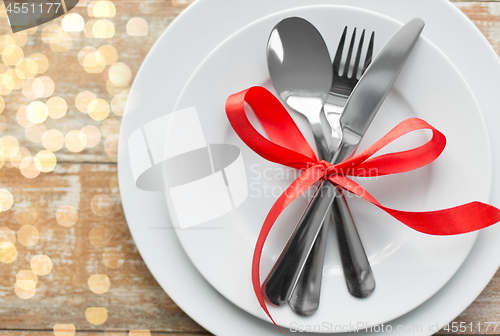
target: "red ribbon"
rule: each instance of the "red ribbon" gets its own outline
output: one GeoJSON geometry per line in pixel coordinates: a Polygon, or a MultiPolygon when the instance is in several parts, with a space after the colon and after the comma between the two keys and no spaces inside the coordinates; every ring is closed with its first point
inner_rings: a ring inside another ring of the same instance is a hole
{"type": "Polygon", "coordinates": [[[255,293],[262,308],[272,321],[276,325],[267,308],[261,288],[260,275],[260,263],[263,246],[272,227],[278,217],[289,204],[317,181],[327,179],[333,184],[361,197],[383,210],[404,224],[419,232],[435,235],[454,235],[479,230],[500,221],[500,210],[490,205],[479,202],[473,202],[442,210],[423,212],[402,211],[383,206],[361,186],[346,176],[367,176],[366,171],[373,177],[410,171],[424,166],[435,160],[445,148],[446,139],[443,134],[423,120],[416,118],[406,119],[367,149],[351,158],[336,165],[318,159],[289,114],[274,95],[262,87],[253,87],[232,95],[226,101],[226,112],[232,127],[245,144],[262,157],[270,161],[305,171],[284,191],[271,208],[264,222],[258,237],[254,252],[252,264],[252,280],[255,293]],[[409,150],[386,154],[370,158],[378,151],[396,139],[410,132],[423,129],[431,130],[433,135],[429,141],[421,146],[409,150]],[[251,107],[269,138],[267,139],[254,128],[246,115],[245,102],[251,107]]]}

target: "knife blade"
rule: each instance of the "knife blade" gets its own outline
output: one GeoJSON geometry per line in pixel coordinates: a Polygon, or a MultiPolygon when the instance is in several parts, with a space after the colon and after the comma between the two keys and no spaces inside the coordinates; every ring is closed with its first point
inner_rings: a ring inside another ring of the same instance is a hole
{"type": "MultiPolygon", "coordinates": [[[[360,79],[347,101],[340,120],[343,138],[340,146],[332,161],[333,165],[339,163],[352,156],[356,150],[361,140],[397,78],[416,43],[425,24],[421,18],[415,18],[403,26],[382,49],[360,79]]],[[[335,197],[339,196],[337,188],[326,180],[321,185],[303,214],[296,228],[262,286],[264,295],[271,303],[288,301],[297,283],[298,279],[335,197]]]]}

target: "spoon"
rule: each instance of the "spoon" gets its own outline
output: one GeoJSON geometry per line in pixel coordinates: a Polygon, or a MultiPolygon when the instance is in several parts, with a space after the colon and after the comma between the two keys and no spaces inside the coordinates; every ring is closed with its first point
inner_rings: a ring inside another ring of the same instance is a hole
{"type": "MultiPolygon", "coordinates": [[[[274,86],[280,97],[289,106],[306,117],[312,130],[318,154],[320,159],[329,160],[329,148],[327,140],[331,130],[325,134],[324,129],[326,124],[323,110],[323,106],[328,96],[332,81],[333,73],[331,62],[327,47],[321,35],[312,24],[302,18],[292,17],[281,21],[273,29],[268,42],[267,57],[269,72],[274,86]]],[[[299,266],[306,264],[307,274],[302,274],[316,289],[314,297],[301,297],[304,293],[294,293],[297,298],[291,306],[294,311],[301,315],[309,315],[316,311],[319,304],[319,295],[321,283],[321,278],[328,225],[325,223],[314,248],[310,250],[306,251],[300,246],[293,251],[284,249],[281,256],[294,254],[297,258],[279,258],[280,265],[276,264],[271,271],[263,285],[264,293],[270,302],[279,306],[289,301],[303,268],[299,266]],[[321,253],[311,252],[314,249],[321,253]]]]}

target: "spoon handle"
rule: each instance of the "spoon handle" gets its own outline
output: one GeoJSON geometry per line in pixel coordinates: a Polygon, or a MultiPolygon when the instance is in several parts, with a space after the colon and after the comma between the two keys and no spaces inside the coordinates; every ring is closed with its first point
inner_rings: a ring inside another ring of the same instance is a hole
{"type": "MultiPolygon", "coordinates": [[[[337,188],[327,181],[322,183],[316,192],[315,196],[322,195],[329,195],[329,197],[313,197],[310,205],[303,214],[299,224],[296,228],[268,276],[262,286],[264,294],[268,300],[275,305],[280,306],[286,303],[290,298],[308,258],[325,219],[329,213],[336,189],[337,188]]],[[[321,264],[319,268],[323,269],[321,264]]],[[[316,261],[313,265],[317,265],[316,261]]]]}
{"type": "Polygon", "coordinates": [[[325,218],[325,222],[321,230],[307,259],[296,286],[289,301],[289,305],[294,312],[303,316],[310,316],[319,308],[323,268],[324,259],[327,241],[328,231],[329,226],[333,221],[334,217],[332,211],[329,211],[329,215],[325,218]]]}
{"type": "Polygon", "coordinates": [[[351,295],[360,298],[366,297],[372,293],[375,287],[375,279],[361,241],[345,199],[343,193],[339,193],[335,198],[328,216],[326,217],[323,226],[305,263],[289,302],[291,309],[298,314],[304,316],[311,316],[319,307],[323,267],[328,231],[328,224],[332,223],[335,227],[341,262],[347,287],[351,295]]]}

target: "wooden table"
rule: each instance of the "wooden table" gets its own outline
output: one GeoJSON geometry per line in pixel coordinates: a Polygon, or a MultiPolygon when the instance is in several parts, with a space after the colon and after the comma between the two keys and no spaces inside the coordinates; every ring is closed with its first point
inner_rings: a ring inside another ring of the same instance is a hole
{"type": "MultiPolygon", "coordinates": [[[[5,107],[0,117],[0,127],[5,165],[0,169],[0,201],[3,211],[0,215],[0,332],[4,335],[73,335],[75,329],[78,335],[139,335],[209,335],[206,331],[184,313],[159,286],[146,267],[133,242],[124,217],[117,181],[116,146],[123,102],[131,82],[148,51],[163,31],[192,0],[133,0],[94,4],[91,0],[82,0],[72,12],[81,15],[65,22],[60,18],[39,27],[32,35],[18,34],[12,37],[4,10],[0,11],[0,46],[4,62],[14,64],[23,58],[17,54],[20,49],[29,60],[18,66],[19,74],[0,64],[0,75],[6,71],[11,77],[1,77],[9,83],[12,93],[3,92],[5,107]],[[82,33],[64,32],[60,27],[78,29],[81,17],[86,22],[82,33]],[[32,55],[37,53],[45,54],[49,64],[45,72],[43,59],[32,55]],[[31,104],[36,101],[47,103],[49,115],[43,106],[31,104]],[[51,152],[55,153],[58,165],[53,165],[51,152]],[[95,50],[104,45],[111,45],[103,49],[95,50]],[[39,80],[28,79],[34,76],[39,80]]],[[[500,2],[454,2],[480,29],[500,54],[500,2]]],[[[500,321],[500,273],[497,274],[485,290],[455,321],[470,323],[500,321]]]]}

